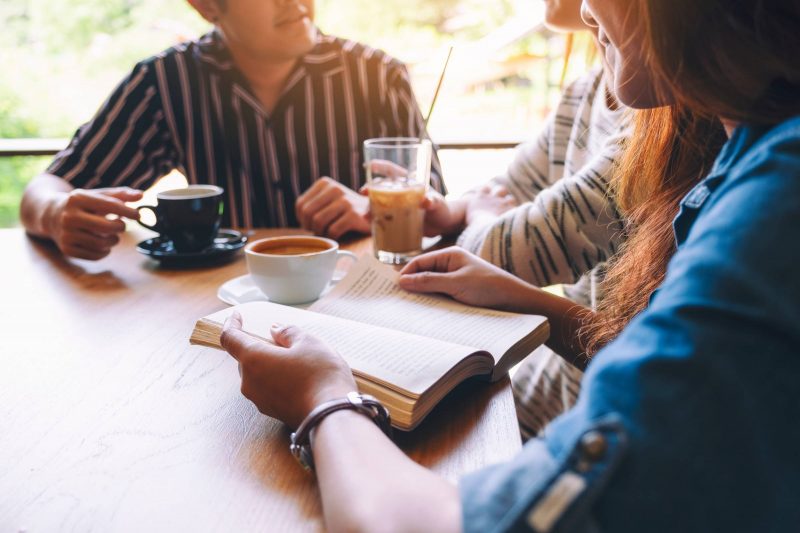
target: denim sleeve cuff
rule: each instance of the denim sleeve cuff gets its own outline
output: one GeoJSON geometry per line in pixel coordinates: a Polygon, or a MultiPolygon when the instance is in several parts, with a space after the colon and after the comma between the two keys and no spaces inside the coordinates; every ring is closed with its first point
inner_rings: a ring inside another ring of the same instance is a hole
{"type": "Polygon", "coordinates": [[[530,441],[512,462],[488,468],[463,478],[460,484],[463,528],[464,532],[494,532],[519,531],[581,533],[597,531],[591,508],[619,464],[625,450],[627,439],[624,429],[616,417],[609,417],[597,422],[581,433],[564,460],[557,460],[549,451],[544,441],[538,439],[530,441]]]}

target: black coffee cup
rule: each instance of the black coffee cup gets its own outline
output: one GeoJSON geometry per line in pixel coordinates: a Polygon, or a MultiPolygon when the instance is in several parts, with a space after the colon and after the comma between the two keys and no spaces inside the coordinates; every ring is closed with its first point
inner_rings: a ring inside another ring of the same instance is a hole
{"type": "Polygon", "coordinates": [[[169,239],[177,252],[196,252],[209,247],[213,242],[220,227],[223,210],[223,188],[211,185],[189,185],[188,187],[166,191],[157,194],[158,206],[139,206],[138,210],[150,210],[155,214],[156,223],[152,225],[139,221],[142,226],[157,232],[164,238],[169,239]]]}

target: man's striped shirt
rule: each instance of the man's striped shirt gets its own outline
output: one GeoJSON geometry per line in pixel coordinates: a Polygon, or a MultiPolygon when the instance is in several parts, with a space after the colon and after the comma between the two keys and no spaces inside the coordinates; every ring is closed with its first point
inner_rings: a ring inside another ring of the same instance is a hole
{"type": "MultiPolygon", "coordinates": [[[[56,156],[48,171],[77,187],[92,188],[124,185],[143,189],[176,168],[192,183],[213,183],[226,189],[226,225],[253,227],[281,227],[298,225],[294,210],[295,199],[317,179],[326,175],[355,190],[364,183],[362,141],[376,137],[418,137],[424,125],[403,64],[382,52],[358,43],[320,34],[315,48],[297,62],[272,113],[266,113],[241,72],[236,68],[221,36],[215,30],[198,40],[184,43],[137,64],[130,75],[121,83],[91,121],[77,131],[69,146],[56,156]]],[[[444,192],[438,161],[435,156],[431,182],[434,189],[444,192]]]]}

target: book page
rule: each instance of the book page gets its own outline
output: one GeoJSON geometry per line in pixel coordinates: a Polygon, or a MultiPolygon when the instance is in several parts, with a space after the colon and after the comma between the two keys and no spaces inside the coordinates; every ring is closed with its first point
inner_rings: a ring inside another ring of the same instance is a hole
{"type": "Polygon", "coordinates": [[[454,343],[466,345],[490,352],[497,361],[511,346],[543,323],[545,319],[539,316],[525,315],[468,306],[442,295],[409,293],[398,286],[399,273],[389,266],[379,263],[373,256],[365,255],[350,270],[346,277],[328,294],[312,305],[309,310],[320,313],[454,343]]]}
{"type": "Polygon", "coordinates": [[[421,394],[460,361],[475,350],[466,347],[409,334],[377,327],[267,302],[255,302],[240,305],[211,315],[206,319],[222,324],[235,309],[242,314],[244,331],[271,341],[270,327],[274,323],[299,326],[304,331],[320,338],[337,351],[355,371],[368,375],[397,386],[415,395],[421,394]]]}

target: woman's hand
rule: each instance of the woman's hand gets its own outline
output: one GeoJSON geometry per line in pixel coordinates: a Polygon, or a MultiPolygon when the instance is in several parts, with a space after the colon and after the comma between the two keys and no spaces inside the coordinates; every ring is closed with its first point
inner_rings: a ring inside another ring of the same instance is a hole
{"type": "Polygon", "coordinates": [[[468,305],[511,310],[519,310],[521,305],[528,303],[531,292],[539,290],[520,279],[474,255],[458,247],[452,247],[419,256],[407,264],[400,272],[399,285],[406,290],[413,292],[430,293],[444,293],[468,305]]]}
{"type": "Polygon", "coordinates": [[[464,216],[466,225],[472,224],[484,219],[494,220],[501,215],[517,206],[518,204],[514,197],[510,194],[505,186],[499,185],[490,186],[484,185],[464,197],[469,199],[466,207],[464,216]]]}
{"type": "Polygon", "coordinates": [[[524,281],[470,253],[457,246],[419,256],[406,265],[400,273],[399,285],[408,291],[426,293],[444,293],[466,304],[530,314],[538,314],[548,318],[551,332],[547,345],[566,360],[582,370],[586,364],[585,349],[579,334],[580,330],[594,315],[590,310],[567,299],[549,293],[524,281]]]}
{"type": "Polygon", "coordinates": [[[293,428],[297,427],[314,407],[326,401],[341,398],[358,389],[349,367],[340,356],[323,342],[294,326],[273,325],[270,331],[274,344],[256,338],[242,330],[242,317],[236,311],[225,321],[220,344],[240,363],[242,378],[241,392],[265,414],[283,421],[293,428]]]}
{"type": "Polygon", "coordinates": [[[465,202],[457,201],[447,201],[438,191],[428,190],[422,204],[424,211],[424,230],[425,236],[449,235],[463,230],[464,226],[464,212],[465,202]]]}

